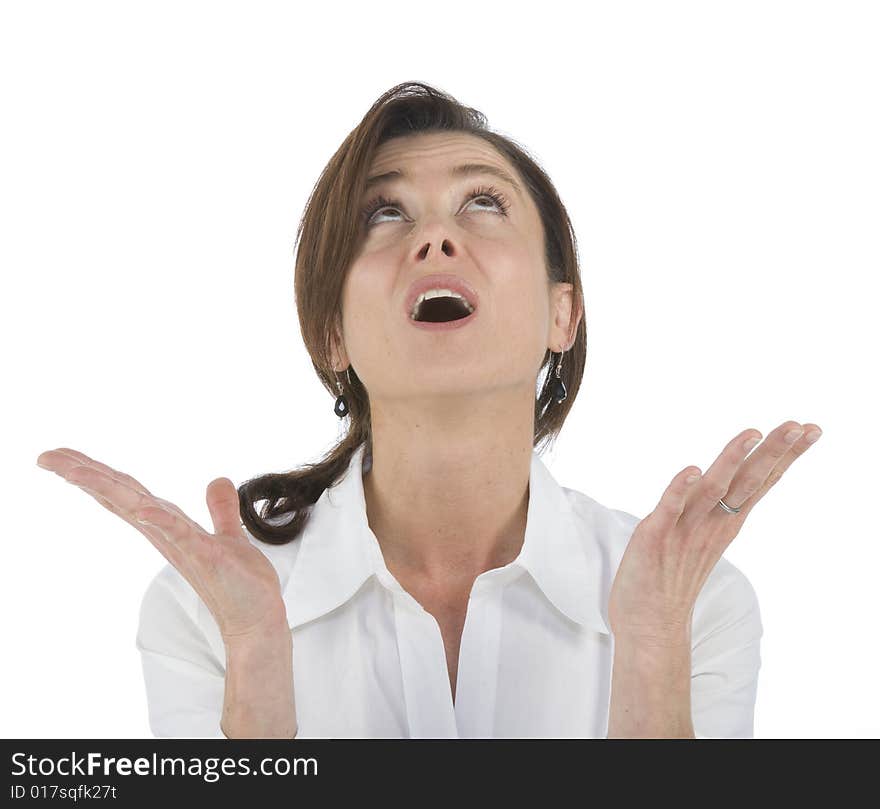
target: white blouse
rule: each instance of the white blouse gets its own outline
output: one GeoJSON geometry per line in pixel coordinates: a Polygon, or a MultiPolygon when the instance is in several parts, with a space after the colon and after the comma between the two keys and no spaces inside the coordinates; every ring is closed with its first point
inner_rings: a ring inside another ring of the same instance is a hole
{"type": "MultiPolygon", "coordinates": [[[[471,592],[461,642],[454,704],[439,624],[390,574],[366,515],[362,475],[370,466],[363,446],[353,455],[346,475],[317,499],[302,535],[284,546],[268,545],[245,533],[277,569],[292,635],[294,688],[299,738],[602,738],[607,735],[614,643],[607,621],[607,604],[614,576],[639,517],[603,506],[581,492],[559,486],[535,451],[531,460],[525,541],[516,560],[478,575],[471,592]]],[[[156,737],[225,737],[220,727],[224,693],[225,648],[215,620],[195,591],[171,564],[166,564],[149,584],[142,601],[135,647],[141,652],[151,728],[156,737]]],[[[723,556],[710,574],[697,599],[693,615],[691,697],[692,719],[697,738],[752,737],[762,630],[757,596],[745,575],[723,556]]]]}

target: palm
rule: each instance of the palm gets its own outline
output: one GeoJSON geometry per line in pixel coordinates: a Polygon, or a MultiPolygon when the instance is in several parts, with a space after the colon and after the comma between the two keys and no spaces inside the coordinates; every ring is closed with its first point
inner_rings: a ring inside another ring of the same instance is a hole
{"type": "Polygon", "coordinates": [[[216,533],[210,533],[171,502],[155,496],[135,479],[74,450],[63,448],[41,454],[38,463],[86,491],[101,504],[143,534],[190,584],[214,616],[224,640],[252,635],[267,627],[275,627],[285,622],[285,611],[277,573],[267,557],[247,539],[240,521],[237,490],[229,478],[219,478],[208,484],[206,498],[216,533]],[[139,522],[139,517],[145,517],[149,523],[139,522]]]}
{"type": "Polygon", "coordinates": [[[673,478],[654,510],[636,526],[617,571],[609,598],[609,622],[614,633],[631,635],[666,642],[669,638],[679,642],[688,635],[696,599],[713,568],[740,530],[750,512],[821,433],[816,425],[788,421],[776,428],[757,450],[749,454],[761,437],[752,430],[744,431],[731,440],[705,474],[689,483],[688,478],[701,470],[688,466],[673,478]],[[722,498],[727,506],[738,510],[734,515],[717,506],[722,498]]]}

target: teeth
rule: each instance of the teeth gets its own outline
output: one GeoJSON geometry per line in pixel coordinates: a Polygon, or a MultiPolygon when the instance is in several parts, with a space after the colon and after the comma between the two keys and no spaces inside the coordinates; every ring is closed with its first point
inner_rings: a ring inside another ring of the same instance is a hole
{"type": "Polygon", "coordinates": [[[411,314],[411,318],[415,319],[419,306],[424,300],[439,297],[453,297],[462,300],[469,312],[473,312],[474,308],[463,296],[456,292],[446,289],[437,288],[429,290],[420,294],[414,304],[411,314]]]}

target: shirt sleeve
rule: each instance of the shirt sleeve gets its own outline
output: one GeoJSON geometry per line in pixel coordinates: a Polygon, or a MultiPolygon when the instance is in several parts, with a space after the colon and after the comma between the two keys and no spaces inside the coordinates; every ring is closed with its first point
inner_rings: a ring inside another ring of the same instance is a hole
{"type": "Polygon", "coordinates": [[[691,702],[692,720],[696,738],[754,738],[754,717],[759,670],[761,665],[760,644],[763,628],[757,596],[753,587],[744,574],[722,557],[719,564],[723,563],[717,586],[704,602],[699,617],[695,613],[692,651],[691,702]]]}
{"type": "Polygon", "coordinates": [[[195,600],[198,596],[181,575],[169,564],[152,580],[142,599],[136,641],[141,657],[147,696],[150,728],[155,737],[227,738],[220,727],[225,689],[225,660],[218,659],[196,621],[195,600]]]}

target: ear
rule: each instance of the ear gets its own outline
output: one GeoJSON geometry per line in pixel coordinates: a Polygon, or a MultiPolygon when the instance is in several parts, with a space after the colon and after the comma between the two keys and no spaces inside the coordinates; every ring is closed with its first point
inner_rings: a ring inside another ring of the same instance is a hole
{"type": "Polygon", "coordinates": [[[551,317],[550,332],[548,336],[548,346],[555,352],[569,350],[574,341],[582,314],[579,302],[575,300],[573,284],[566,282],[554,282],[551,287],[551,317]]]}
{"type": "Polygon", "coordinates": [[[331,356],[333,369],[337,372],[341,372],[349,366],[349,361],[341,335],[341,329],[338,317],[331,336],[331,356]]]}

